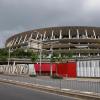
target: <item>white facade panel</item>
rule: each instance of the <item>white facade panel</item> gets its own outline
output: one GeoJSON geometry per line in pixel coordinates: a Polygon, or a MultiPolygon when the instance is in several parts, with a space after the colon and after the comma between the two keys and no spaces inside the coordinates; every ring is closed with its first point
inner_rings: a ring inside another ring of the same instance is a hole
{"type": "Polygon", "coordinates": [[[87,64],[87,77],[90,77],[91,75],[91,61],[88,61],[87,64]]]}
{"type": "Polygon", "coordinates": [[[84,74],[83,69],[83,62],[81,60],[80,65],[80,73],[81,71],[80,76],[83,77],[83,72],[84,74]]]}
{"type": "Polygon", "coordinates": [[[29,75],[36,75],[36,70],[35,72],[34,64],[29,64],[29,75]]]}
{"type": "Polygon", "coordinates": [[[99,77],[99,61],[98,59],[95,63],[95,76],[98,77],[99,77]]]}
{"type": "Polygon", "coordinates": [[[81,62],[77,61],[77,68],[76,66],[77,70],[77,76],[80,76],[80,64],[79,63],[81,62]]]}
{"type": "Polygon", "coordinates": [[[87,65],[86,67],[87,64],[87,61],[84,61],[84,77],[87,77],[87,73],[86,69],[87,65]]]}

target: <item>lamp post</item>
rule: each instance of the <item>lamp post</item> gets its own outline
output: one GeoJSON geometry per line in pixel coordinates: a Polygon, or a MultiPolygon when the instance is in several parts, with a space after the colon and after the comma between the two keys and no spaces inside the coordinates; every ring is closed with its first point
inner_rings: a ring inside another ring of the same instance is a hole
{"type": "Polygon", "coordinates": [[[42,68],[41,64],[42,66],[42,35],[41,33],[40,44],[39,42],[40,46],[39,44],[40,54],[40,67],[39,74],[41,75],[42,68]]]}
{"type": "Polygon", "coordinates": [[[8,57],[8,66],[10,62],[10,48],[9,46],[8,57]]]}
{"type": "Polygon", "coordinates": [[[50,50],[51,50],[50,61],[50,75],[52,78],[52,59],[53,53],[53,49],[52,44],[50,50]]]}

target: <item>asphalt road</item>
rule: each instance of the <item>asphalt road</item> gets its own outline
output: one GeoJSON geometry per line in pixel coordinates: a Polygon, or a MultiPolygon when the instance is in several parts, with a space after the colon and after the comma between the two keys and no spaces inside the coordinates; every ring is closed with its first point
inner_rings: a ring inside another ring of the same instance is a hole
{"type": "Polygon", "coordinates": [[[30,89],[26,88],[25,88],[18,86],[13,85],[4,83],[0,83],[0,100],[77,100],[71,97],[66,97],[57,95],[44,92],[42,92],[30,89]]]}

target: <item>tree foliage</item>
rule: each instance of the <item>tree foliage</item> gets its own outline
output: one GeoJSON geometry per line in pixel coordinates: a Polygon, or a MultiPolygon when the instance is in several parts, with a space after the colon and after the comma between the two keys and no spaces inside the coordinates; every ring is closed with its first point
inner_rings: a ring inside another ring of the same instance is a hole
{"type": "Polygon", "coordinates": [[[4,60],[3,61],[7,60],[8,56],[8,50],[3,48],[4,49],[0,49],[0,60],[4,60]]]}
{"type": "MultiPolygon", "coordinates": [[[[21,49],[12,50],[14,51],[10,50],[10,58],[28,58],[32,60],[32,61],[36,61],[38,57],[38,55],[32,52],[34,51],[30,50],[24,51],[26,50],[19,48],[21,49]]],[[[0,49],[0,60],[7,60],[7,59],[9,56],[9,50],[5,48],[4,49],[0,49]]]]}
{"type": "Polygon", "coordinates": [[[38,55],[34,53],[32,53],[31,58],[32,61],[34,62],[38,59],[38,55]]]}

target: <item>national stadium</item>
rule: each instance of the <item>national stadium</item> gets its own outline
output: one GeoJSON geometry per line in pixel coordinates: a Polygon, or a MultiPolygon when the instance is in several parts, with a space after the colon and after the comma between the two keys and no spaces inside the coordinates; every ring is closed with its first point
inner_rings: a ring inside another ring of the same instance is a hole
{"type": "Polygon", "coordinates": [[[42,48],[44,50],[48,50],[52,49],[53,51],[53,53],[58,53],[60,55],[64,56],[70,53],[75,57],[94,56],[99,56],[100,54],[100,49],[99,51],[100,45],[100,28],[98,27],[91,27],[73,26],[66,26],[62,27],[53,27],[37,29],[32,30],[20,33],[9,38],[6,42],[5,46],[8,47],[13,48],[11,49],[21,48],[25,47],[33,49],[36,51],[35,49],[39,49],[42,48]],[[40,45],[40,40],[42,43],[42,45],[40,45]]]}
{"type": "Polygon", "coordinates": [[[33,52],[37,52],[40,56],[45,56],[45,60],[48,58],[50,58],[52,54],[56,54],[60,56],[58,57],[63,57],[67,58],[69,55],[70,57],[75,60],[65,59],[65,62],[53,62],[51,68],[51,63],[49,62],[42,62],[43,59],[38,62],[39,63],[35,63],[31,66],[34,66],[36,73],[40,73],[47,75],[51,73],[52,74],[57,74],[64,77],[100,77],[100,36],[100,27],[74,26],[66,26],[62,27],[52,27],[37,29],[32,30],[20,33],[17,34],[8,38],[6,42],[5,47],[14,50],[18,48],[22,48],[29,49],[33,50],[33,52]]]}

